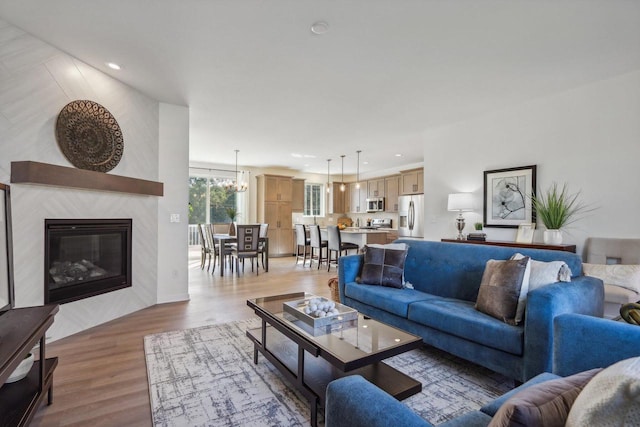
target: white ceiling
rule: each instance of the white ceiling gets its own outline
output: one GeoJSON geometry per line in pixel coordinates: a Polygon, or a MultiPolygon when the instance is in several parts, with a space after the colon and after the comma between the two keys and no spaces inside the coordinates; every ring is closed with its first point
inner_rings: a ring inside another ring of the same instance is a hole
{"type": "Polygon", "coordinates": [[[240,164],[259,167],[280,166],[317,173],[326,173],[326,159],[331,157],[334,172],[341,154],[346,154],[345,173],[355,173],[355,151],[363,149],[361,172],[393,168],[422,161],[425,130],[627,72],[640,68],[640,0],[215,0],[0,0],[0,17],[161,101],[189,106],[191,122],[190,160],[195,161],[234,164],[234,149],[240,149],[240,164]],[[309,28],[315,21],[327,21],[330,30],[324,35],[314,35],[309,28]],[[124,67],[118,72],[109,70],[104,62],[115,61],[124,67]]]}

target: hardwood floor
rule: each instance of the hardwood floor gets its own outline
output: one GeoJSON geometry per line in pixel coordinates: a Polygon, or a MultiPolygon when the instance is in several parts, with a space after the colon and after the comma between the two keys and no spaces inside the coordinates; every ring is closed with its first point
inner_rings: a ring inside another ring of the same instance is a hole
{"type": "Polygon", "coordinates": [[[302,291],[330,297],[327,280],[338,275],[333,267],[329,273],[324,269],[294,266],[294,257],[270,259],[270,272],[251,273],[248,262],[244,274],[239,277],[229,274],[222,278],[199,268],[199,252],[191,252],[189,260],[189,283],[190,301],[156,305],[52,343],[47,346],[47,354],[59,357],[59,365],[54,374],[53,405],[41,407],[32,425],[39,426],[151,426],[150,406],[142,338],[149,334],[250,318],[255,315],[245,304],[248,298],[302,291]]]}

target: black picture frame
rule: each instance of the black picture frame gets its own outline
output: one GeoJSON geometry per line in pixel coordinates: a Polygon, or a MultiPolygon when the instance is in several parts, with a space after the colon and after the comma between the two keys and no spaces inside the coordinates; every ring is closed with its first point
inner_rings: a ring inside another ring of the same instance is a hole
{"type": "Polygon", "coordinates": [[[483,223],[484,227],[516,228],[523,223],[536,223],[536,214],[531,197],[535,196],[536,182],[536,165],[484,171],[484,196],[483,223]]]}

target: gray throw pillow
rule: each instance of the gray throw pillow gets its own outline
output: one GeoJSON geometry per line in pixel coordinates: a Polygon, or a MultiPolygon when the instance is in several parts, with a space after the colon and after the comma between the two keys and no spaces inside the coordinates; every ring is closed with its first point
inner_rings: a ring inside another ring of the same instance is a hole
{"type": "Polygon", "coordinates": [[[496,413],[488,427],[528,427],[532,426],[563,427],[567,419],[572,406],[587,383],[603,369],[599,368],[579,373],[568,377],[543,382],[524,389],[513,396],[504,403],[496,413]]]}
{"type": "Polygon", "coordinates": [[[373,285],[379,285],[397,288],[403,288],[402,280],[407,250],[381,248],[365,246],[364,261],[361,274],[358,283],[373,285]]]}
{"type": "Polygon", "coordinates": [[[475,307],[477,310],[510,324],[516,324],[515,319],[523,281],[530,258],[526,257],[518,260],[506,260],[504,261],[492,260],[487,261],[479,291],[475,307]]]}

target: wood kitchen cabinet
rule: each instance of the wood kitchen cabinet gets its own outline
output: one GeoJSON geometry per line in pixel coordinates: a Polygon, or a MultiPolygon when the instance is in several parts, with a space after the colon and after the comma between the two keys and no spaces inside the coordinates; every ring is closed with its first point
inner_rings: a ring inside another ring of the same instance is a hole
{"type": "Polygon", "coordinates": [[[261,175],[257,177],[258,188],[257,201],[257,217],[259,222],[269,224],[268,232],[269,244],[269,256],[290,256],[293,251],[292,198],[293,200],[293,181],[292,177],[269,175],[261,175]]]}
{"type": "Polygon", "coordinates": [[[398,212],[398,199],[400,192],[400,176],[392,176],[390,177],[386,177],[384,181],[385,187],[385,212],[398,212]]]}
{"type": "Polygon", "coordinates": [[[265,201],[285,201],[292,202],[293,181],[291,177],[270,175],[264,175],[265,184],[264,185],[264,191],[265,201]]]}
{"type": "Polygon", "coordinates": [[[348,205],[350,204],[349,193],[349,185],[345,183],[346,188],[344,192],[340,190],[341,182],[334,182],[333,184],[331,196],[332,202],[332,206],[330,212],[334,214],[341,214],[349,212],[348,205]]]}
{"type": "Polygon", "coordinates": [[[350,202],[348,211],[351,213],[365,213],[367,210],[366,201],[367,195],[367,191],[364,183],[360,182],[360,189],[356,188],[356,183],[349,183],[349,198],[350,202]]]}
{"type": "Polygon", "coordinates": [[[367,197],[370,198],[385,197],[385,179],[376,179],[372,180],[367,180],[367,197]]]}
{"type": "Polygon", "coordinates": [[[401,186],[400,190],[402,195],[419,194],[424,193],[424,176],[423,169],[421,168],[419,169],[408,170],[406,171],[401,171],[401,186]]]}
{"type": "Polygon", "coordinates": [[[304,202],[305,180],[303,179],[292,179],[292,212],[304,212],[304,202]]]}

